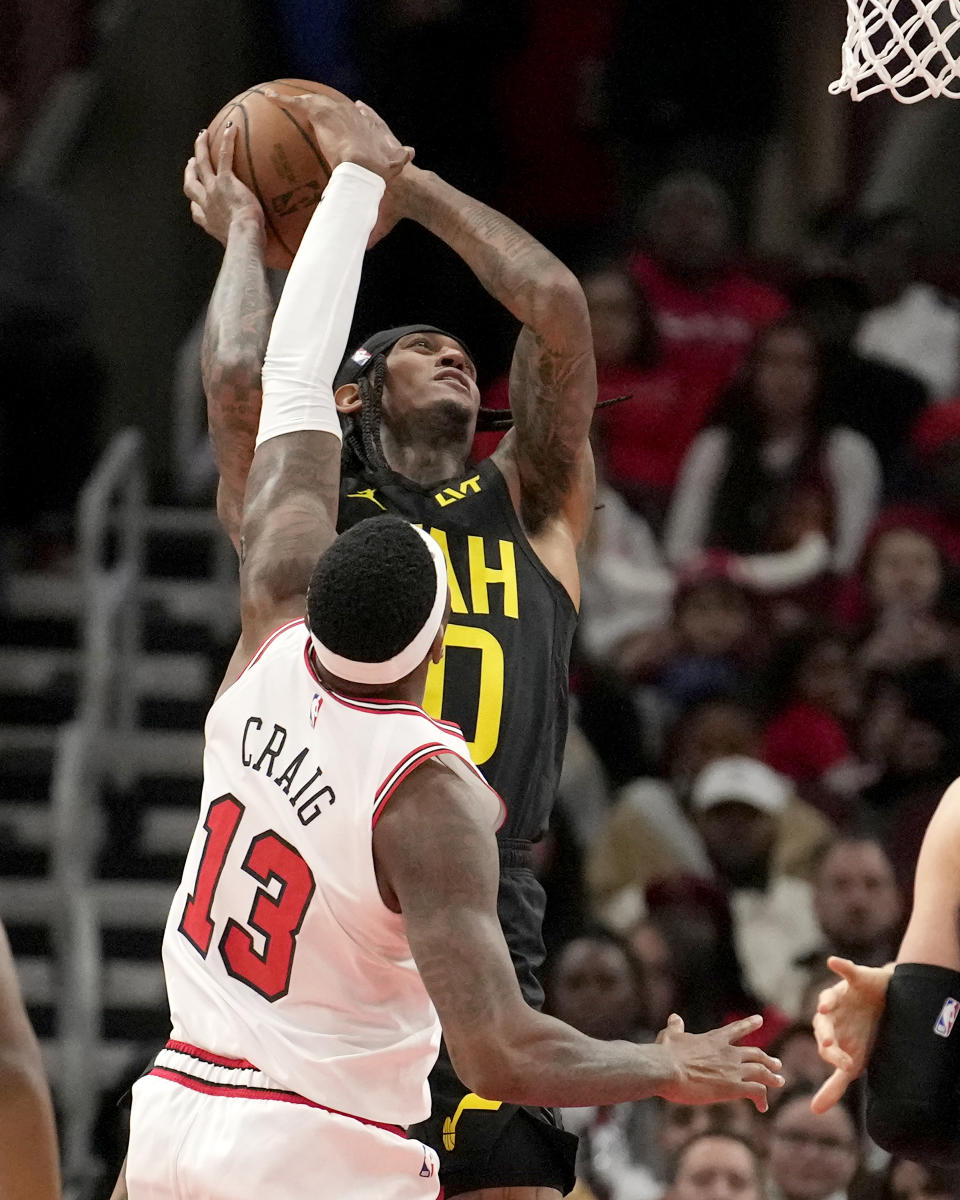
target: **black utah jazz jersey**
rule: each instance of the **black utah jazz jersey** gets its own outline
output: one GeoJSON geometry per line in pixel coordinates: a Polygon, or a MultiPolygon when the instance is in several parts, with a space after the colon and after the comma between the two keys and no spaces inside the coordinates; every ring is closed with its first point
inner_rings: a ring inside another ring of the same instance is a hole
{"type": "Polygon", "coordinates": [[[424,704],[429,715],[458,723],[469,745],[473,760],[507,804],[507,818],[501,830],[501,919],[527,999],[540,999],[532,974],[541,956],[542,893],[529,876],[527,854],[510,855],[511,843],[535,840],[546,831],[556,792],[567,729],[569,656],[578,615],[568,593],[538,559],[522,531],[504,478],[494,463],[488,460],[468,469],[461,478],[440,487],[423,488],[392,472],[367,479],[347,476],[341,483],[339,529],[388,510],[420,525],[438,541],[447,559],[452,604],[442,661],[430,666],[424,704]],[[526,878],[506,882],[514,866],[526,878]],[[517,890],[513,903],[506,893],[517,890]]]}

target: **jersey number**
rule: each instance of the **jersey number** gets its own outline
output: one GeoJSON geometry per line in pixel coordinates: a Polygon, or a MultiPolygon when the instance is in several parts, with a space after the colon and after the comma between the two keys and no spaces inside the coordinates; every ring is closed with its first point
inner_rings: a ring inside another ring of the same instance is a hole
{"type": "MultiPolygon", "coordinates": [[[[262,936],[262,950],[258,950],[256,939],[243,924],[232,918],[227,919],[218,947],[227,972],[272,1002],[284,997],[289,989],[296,939],[315,889],[314,875],[300,853],[271,830],[252,838],[241,868],[264,886],[257,889],[246,925],[262,936]],[[277,883],[275,895],[267,890],[277,883]]],[[[215,928],[210,914],[226,858],[238,830],[245,807],[229,793],[212,801],[203,824],[207,834],[193,892],[188,897],[178,929],[205,959],[208,954],[215,928]]]]}
{"type": "MultiPolygon", "coordinates": [[[[498,746],[504,691],[504,655],[501,643],[486,629],[449,623],[447,627],[444,642],[446,649],[457,648],[480,653],[476,724],[473,741],[467,739],[471,757],[476,765],[482,765],[492,757],[498,746]]],[[[445,679],[446,655],[437,663],[431,663],[428,672],[423,707],[427,713],[437,719],[443,717],[443,698],[445,679]]]]}

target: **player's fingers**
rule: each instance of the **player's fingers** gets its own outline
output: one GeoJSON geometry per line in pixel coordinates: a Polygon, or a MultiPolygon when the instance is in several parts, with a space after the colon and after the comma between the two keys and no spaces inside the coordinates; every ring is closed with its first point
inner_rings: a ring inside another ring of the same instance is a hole
{"type": "Polygon", "coordinates": [[[841,993],[836,987],[832,987],[823,991],[819,995],[816,1013],[825,1015],[830,1014],[835,1010],[841,993]]]}
{"type": "Polygon", "coordinates": [[[748,1017],[739,1019],[724,1026],[720,1031],[729,1041],[735,1042],[760,1028],[763,1023],[763,1017],[757,1013],[748,1017]]]}
{"type": "Polygon", "coordinates": [[[183,188],[184,194],[191,198],[200,186],[197,176],[196,163],[195,158],[191,157],[185,166],[183,188]]]}
{"type": "Polygon", "coordinates": [[[825,1062],[838,1069],[852,1071],[854,1066],[853,1059],[849,1053],[839,1046],[834,1033],[819,1033],[815,1030],[817,1038],[817,1047],[820,1058],[825,1062]]]}
{"type": "Polygon", "coordinates": [[[204,211],[196,201],[192,201],[190,206],[191,216],[194,222],[206,231],[206,221],[204,211]]]}
{"type": "Polygon", "coordinates": [[[810,1107],[812,1112],[821,1114],[829,1110],[844,1094],[852,1078],[849,1073],[838,1068],[833,1073],[821,1086],[811,1100],[810,1107]]]}
{"type": "Polygon", "coordinates": [[[857,981],[858,966],[850,960],[837,956],[830,955],[827,960],[827,966],[836,974],[849,983],[853,983],[857,981]]]}
{"type": "Polygon", "coordinates": [[[683,1019],[678,1013],[671,1013],[668,1018],[667,1024],[667,1028],[674,1032],[683,1032],[685,1028],[683,1019]]]}
{"type": "Polygon", "coordinates": [[[771,1056],[758,1047],[744,1047],[740,1049],[741,1056],[741,1060],[746,1063],[760,1063],[770,1070],[775,1072],[780,1070],[782,1064],[781,1059],[771,1056]]]}
{"type": "Polygon", "coordinates": [[[234,148],[239,127],[228,121],[223,133],[217,155],[217,175],[232,171],[234,148]]]}
{"type": "Polygon", "coordinates": [[[742,1069],[742,1077],[745,1081],[764,1084],[766,1087],[779,1088],[784,1086],[785,1080],[783,1076],[777,1072],[771,1070],[765,1065],[761,1063],[745,1063],[742,1069]]]}
{"type": "Polygon", "coordinates": [[[214,171],[210,159],[208,134],[206,129],[200,131],[195,142],[195,154],[198,178],[207,187],[211,186],[214,180],[214,171]]]}
{"type": "Polygon", "coordinates": [[[768,1111],[768,1099],[766,1087],[760,1083],[745,1083],[740,1091],[740,1095],[744,1098],[751,1100],[754,1104],[758,1112],[765,1113],[768,1111]]]}
{"type": "Polygon", "coordinates": [[[829,1014],[823,1010],[819,1010],[814,1015],[812,1022],[812,1027],[819,1047],[827,1047],[833,1045],[835,1038],[835,1031],[833,1021],[829,1014]]]}

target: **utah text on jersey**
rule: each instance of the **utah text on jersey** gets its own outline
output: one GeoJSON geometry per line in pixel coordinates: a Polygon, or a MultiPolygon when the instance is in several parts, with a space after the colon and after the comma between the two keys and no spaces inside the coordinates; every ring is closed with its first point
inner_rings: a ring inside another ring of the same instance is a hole
{"type": "MultiPolygon", "coordinates": [[[[508,539],[473,535],[453,535],[461,542],[466,541],[466,568],[458,573],[451,556],[448,532],[437,528],[427,528],[428,532],[440,546],[446,560],[451,602],[451,616],[444,639],[445,649],[475,651],[479,656],[479,681],[476,723],[472,739],[465,728],[472,760],[480,766],[494,754],[498,743],[502,711],[505,667],[503,646],[490,629],[456,621],[458,615],[493,615],[519,621],[520,615],[515,544],[508,539]]],[[[441,715],[447,658],[446,653],[439,663],[432,663],[428,674],[424,703],[425,710],[435,716],[441,715]]]]}

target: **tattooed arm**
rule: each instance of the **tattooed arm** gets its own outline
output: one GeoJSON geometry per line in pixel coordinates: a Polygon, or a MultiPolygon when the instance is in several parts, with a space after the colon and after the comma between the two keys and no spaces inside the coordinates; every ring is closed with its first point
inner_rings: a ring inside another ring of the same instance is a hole
{"type": "Polygon", "coordinates": [[[323,201],[312,217],[294,261],[272,328],[263,367],[263,402],[244,500],[240,541],[241,639],[222,686],[228,687],[261,640],[285,621],[303,616],[306,591],[316,561],[334,538],[339,495],[340,429],[331,385],[345,348],[360,279],[364,249],[375,222],[386,179],[398,173],[413,151],[400,145],[377,115],[363,106],[312,95],[284,99],[312,124],[333,168],[323,201]]]}
{"type": "Polygon", "coordinates": [[[235,176],[231,167],[236,126],[224,133],[215,171],[211,163],[206,130],[197,137],[194,156],[187,164],[183,183],[194,221],[224,245],[224,257],[205,320],[201,365],[210,434],[220,478],[217,499],[218,517],[239,550],[244,491],[252,460],[262,401],[261,372],[275,306],[270,292],[264,262],[265,233],[263,212],[254,195],[235,176]]]}
{"type": "Polygon", "coordinates": [[[505,439],[499,458],[517,470],[520,516],[528,532],[536,536],[555,518],[561,517],[578,543],[585,534],[593,504],[593,476],[588,437],[596,399],[596,375],[589,318],[582,290],[574,275],[533,237],[503,215],[445,183],[435,175],[409,166],[393,185],[395,207],[442,239],[464,260],[487,291],[523,323],[510,375],[510,398],[515,417],[515,434],[505,439]]]}

